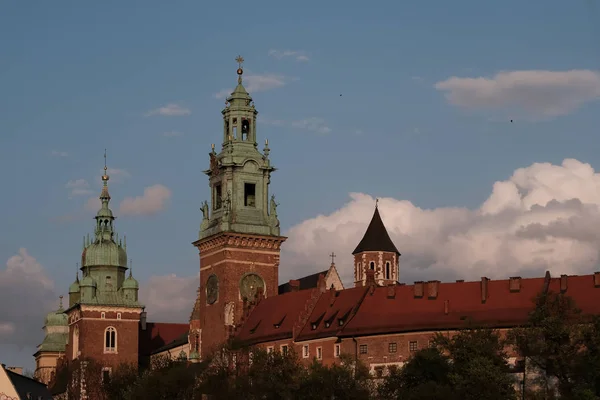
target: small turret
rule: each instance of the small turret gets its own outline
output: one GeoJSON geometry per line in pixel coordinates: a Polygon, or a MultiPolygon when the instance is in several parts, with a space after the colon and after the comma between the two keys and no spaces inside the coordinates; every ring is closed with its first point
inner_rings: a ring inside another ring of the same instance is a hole
{"type": "Polygon", "coordinates": [[[91,302],[95,298],[96,294],[97,284],[89,272],[89,266],[86,271],[86,275],[83,278],[80,283],[80,302],[91,302]]]}
{"type": "Polygon", "coordinates": [[[80,286],[78,269],[79,269],[78,265],[77,264],[76,275],[76,280],[70,285],[69,290],[69,307],[73,307],[72,306],[80,301],[80,286]]]}
{"type": "Polygon", "coordinates": [[[137,280],[133,278],[132,273],[132,263],[130,259],[129,273],[129,277],[123,282],[122,288],[125,301],[137,302],[139,289],[139,284],[137,280]]]}

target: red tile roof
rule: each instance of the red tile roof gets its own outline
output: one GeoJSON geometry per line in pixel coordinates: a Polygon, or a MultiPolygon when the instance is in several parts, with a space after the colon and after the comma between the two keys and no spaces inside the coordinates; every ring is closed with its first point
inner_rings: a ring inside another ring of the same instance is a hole
{"type": "Polygon", "coordinates": [[[145,356],[149,355],[154,351],[172,342],[180,337],[184,334],[189,331],[189,324],[173,323],[153,323],[151,322],[146,324],[146,330],[139,329],[139,349],[138,349],[140,356],[145,356]]]}
{"type": "Polygon", "coordinates": [[[242,327],[235,337],[244,343],[250,344],[283,339],[292,337],[294,324],[295,324],[308,303],[315,289],[287,293],[275,296],[264,298],[256,305],[244,322],[242,327]]]}
{"type": "MultiPolygon", "coordinates": [[[[517,291],[510,291],[510,280],[487,280],[487,297],[482,301],[482,291],[483,281],[446,283],[439,283],[437,298],[428,297],[428,283],[424,283],[423,297],[417,299],[414,294],[415,285],[395,286],[395,296],[391,299],[389,287],[377,287],[371,294],[367,294],[355,316],[341,332],[341,336],[364,335],[415,331],[456,329],[466,326],[470,320],[473,324],[494,327],[509,327],[525,323],[534,306],[534,299],[544,288],[545,278],[519,279],[521,288],[517,291]]],[[[566,294],[573,298],[577,305],[585,313],[600,314],[600,288],[594,288],[593,275],[571,276],[567,278],[568,287],[566,294]]],[[[560,278],[551,278],[548,289],[555,292],[560,292],[560,278]]]]}
{"type": "Polygon", "coordinates": [[[296,340],[308,340],[318,338],[335,336],[351,319],[369,288],[365,287],[358,287],[338,291],[331,289],[322,294],[316,304],[311,314],[303,328],[297,336],[296,340]],[[342,323],[340,326],[340,319],[342,323]]]}

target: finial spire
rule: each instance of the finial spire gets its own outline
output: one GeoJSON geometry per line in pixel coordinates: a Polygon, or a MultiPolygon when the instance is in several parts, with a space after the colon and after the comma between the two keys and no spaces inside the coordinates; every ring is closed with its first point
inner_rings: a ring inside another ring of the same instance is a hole
{"type": "Polygon", "coordinates": [[[132,278],[132,259],[130,259],[129,262],[130,266],[129,267],[129,277],[132,278]]]}
{"type": "Polygon", "coordinates": [[[76,263],[76,282],[79,282],[79,273],[78,275],[79,267],[79,263],[76,263]]]}
{"type": "Polygon", "coordinates": [[[335,264],[334,260],[336,256],[336,255],[333,251],[330,255],[331,259],[331,263],[332,265],[335,264]]]}
{"type": "Polygon", "coordinates": [[[238,64],[237,75],[238,73],[238,84],[242,84],[242,80],[243,68],[242,68],[244,60],[242,56],[240,55],[238,55],[235,60],[238,64]]]}
{"type": "Polygon", "coordinates": [[[59,310],[62,310],[63,308],[63,295],[60,295],[59,298],[59,310]]]}
{"type": "Polygon", "coordinates": [[[378,208],[378,206],[379,198],[376,198],[376,208],[378,208]]]}
{"type": "Polygon", "coordinates": [[[110,201],[110,196],[108,192],[107,181],[108,183],[109,177],[107,173],[107,165],[106,160],[107,156],[106,154],[106,150],[105,148],[104,157],[104,174],[102,175],[103,187],[101,193],[100,198],[102,202],[108,204],[108,201],[110,201]]]}

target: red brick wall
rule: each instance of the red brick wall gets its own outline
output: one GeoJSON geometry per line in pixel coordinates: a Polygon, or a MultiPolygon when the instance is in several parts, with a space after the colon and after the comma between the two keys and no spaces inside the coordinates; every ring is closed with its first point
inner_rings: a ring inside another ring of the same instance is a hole
{"type": "Polygon", "coordinates": [[[396,254],[391,252],[379,252],[369,251],[356,254],[354,257],[355,275],[355,286],[363,286],[365,280],[366,272],[370,267],[371,262],[375,262],[375,277],[378,282],[385,277],[385,268],[386,262],[390,262],[390,271],[391,275],[389,280],[385,279],[381,284],[395,283],[398,279],[398,258],[396,254]]]}
{"type": "Polygon", "coordinates": [[[255,235],[239,235],[227,233],[229,240],[207,249],[205,243],[214,239],[210,238],[198,245],[200,252],[200,289],[199,293],[200,321],[191,321],[189,326],[193,329],[198,326],[202,329],[201,338],[201,353],[202,359],[227,340],[229,328],[225,326],[225,305],[230,302],[234,302],[234,322],[239,324],[243,311],[243,301],[240,296],[239,287],[240,280],[247,272],[254,272],[261,276],[265,283],[266,297],[277,295],[278,286],[279,244],[267,248],[263,247],[265,242],[272,244],[281,239],[272,237],[263,237],[255,235]],[[206,282],[211,274],[217,275],[219,282],[219,295],[217,301],[211,305],[206,304],[206,282]],[[256,245],[249,245],[249,238],[256,241],[256,245]]]}

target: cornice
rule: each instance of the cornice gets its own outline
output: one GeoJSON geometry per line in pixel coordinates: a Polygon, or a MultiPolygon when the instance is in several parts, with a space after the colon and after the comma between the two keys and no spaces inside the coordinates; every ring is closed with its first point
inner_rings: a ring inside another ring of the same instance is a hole
{"type": "Polygon", "coordinates": [[[279,236],[267,236],[251,234],[247,234],[234,232],[223,232],[216,235],[191,243],[199,249],[200,253],[204,253],[221,248],[228,247],[234,247],[247,249],[279,251],[282,243],[287,239],[287,237],[279,236]]]}

